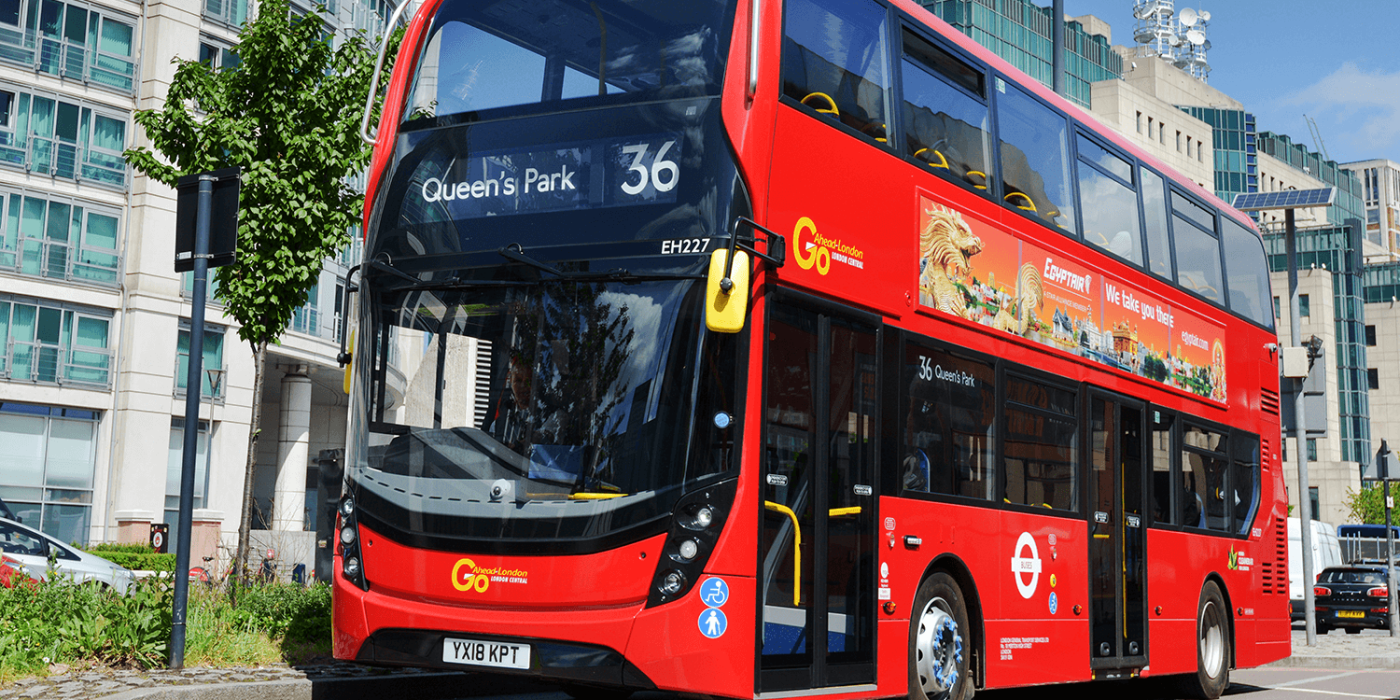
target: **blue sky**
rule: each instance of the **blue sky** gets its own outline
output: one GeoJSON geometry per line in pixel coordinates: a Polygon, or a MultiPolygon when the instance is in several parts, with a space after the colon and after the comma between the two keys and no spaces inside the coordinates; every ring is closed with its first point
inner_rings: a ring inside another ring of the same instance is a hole
{"type": "MultiPolygon", "coordinates": [[[[1393,0],[1366,0],[1331,2],[1324,0],[1207,0],[1196,2],[1176,1],[1177,12],[1186,7],[1208,10],[1212,15],[1208,32],[1213,47],[1208,56],[1212,70],[1207,82],[1240,102],[1257,116],[1258,129],[1287,134],[1297,142],[1315,147],[1303,114],[1316,120],[1329,156],[1338,163],[1383,157],[1400,162],[1400,59],[1391,47],[1400,21],[1400,3],[1393,0]]],[[[1069,16],[1092,14],[1111,24],[1113,44],[1132,45],[1133,0],[1063,0],[1069,16]]],[[[1038,4],[1049,6],[1051,0],[1036,0],[1038,4]]]]}

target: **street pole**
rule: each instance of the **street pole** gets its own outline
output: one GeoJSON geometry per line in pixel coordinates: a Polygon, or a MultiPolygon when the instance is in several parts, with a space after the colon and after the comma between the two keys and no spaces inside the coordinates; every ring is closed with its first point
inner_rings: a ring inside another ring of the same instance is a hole
{"type": "Polygon", "coordinates": [[[1064,11],[1063,0],[1052,0],[1052,90],[1059,95],[1066,95],[1064,82],[1065,68],[1064,11]]]}
{"type": "Polygon", "coordinates": [[[199,175],[198,200],[193,261],[193,287],[188,365],[186,388],[185,417],[176,553],[175,584],[170,645],[169,668],[183,669],[186,634],[186,614],[188,599],[188,579],[199,413],[202,390],[202,352],[209,256],[210,225],[214,183],[217,178],[208,174],[199,175]]]}
{"type": "MultiPolygon", "coordinates": [[[[1317,644],[1316,634],[1315,605],[1313,590],[1315,583],[1312,557],[1311,508],[1307,468],[1305,407],[1303,393],[1303,379],[1298,377],[1295,381],[1294,404],[1294,423],[1295,457],[1298,473],[1298,497],[1300,520],[1306,643],[1309,647],[1317,644]]],[[[1294,209],[1285,209],[1285,233],[1290,301],[1290,346],[1301,347],[1301,317],[1297,270],[1295,216],[1294,209]]]]}
{"type": "Polygon", "coordinates": [[[1388,470],[1383,471],[1385,521],[1387,545],[1386,553],[1387,569],[1387,608],[1389,623],[1390,637],[1400,636],[1400,614],[1397,610],[1397,586],[1395,566],[1395,546],[1394,533],[1392,529],[1392,505],[1388,470]]]}

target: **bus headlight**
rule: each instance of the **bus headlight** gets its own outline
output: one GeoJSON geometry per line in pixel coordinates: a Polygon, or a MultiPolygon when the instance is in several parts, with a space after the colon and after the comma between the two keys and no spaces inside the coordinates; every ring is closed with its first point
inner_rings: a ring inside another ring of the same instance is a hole
{"type": "Polygon", "coordinates": [[[348,578],[357,578],[360,573],[360,563],[358,557],[350,557],[345,560],[343,569],[345,574],[348,578]]]}
{"type": "Polygon", "coordinates": [[[352,497],[347,495],[338,506],[340,531],[338,537],[340,545],[338,554],[342,557],[342,568],[341,572],[345,579],[362,590],[368,590],[368,583],[365,579],[358,539],[357,511],[352,497]]]}
{"type": "Polygon", "coordinates": [[[731,479],[689,491],[681,497],[674,507],[671,527],[658,562],[646,607],[652,607],[674,601],[686,595],[695,582],[700,580],[721,533],[728,512],[734,500],[737,480],[731,479]]]}

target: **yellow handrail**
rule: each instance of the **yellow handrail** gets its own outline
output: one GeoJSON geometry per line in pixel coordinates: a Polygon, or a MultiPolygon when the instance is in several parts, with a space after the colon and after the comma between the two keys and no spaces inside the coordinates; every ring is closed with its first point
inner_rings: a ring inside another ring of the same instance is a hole
{"type": "Polygon", "coordinates": [[[569,500],[603,500],[621,497],[628,494],[618,493],[579,492],[569,494],[569,500]]]}
{"type": "Polygon", "coordinates": [[[840,113],[835,101],[831,96],[821,92],[813,92],[804,97],[800,102],[804,105],[811,106],[819,113],[831,114],[839,117],[840,113]],[[825,99],[830,106],[830,109],[823,109],[809,104],[808,101],[815,97],[819,97],[825,99]]]}
{"type": "Polygon", "coordinates": [[[861,506],[855,506],[851,507],[835,508],[829,510],[829,517],[833,518],[859,514],[861,511],[861,506]]]}
{"type": "Polygon", "coordinates": [[[936,149],[922,148],[915,152],[914,156],[917,160],[921,154],[931,151],[934,155],[938,157],[940,162],[935,162],[931,160],[923,160],[929,167],[936,168],[949,169],[949,165],[944,155],[936,149]]]}
{"type": "Polygon", "coordinates": [[[786,515],[794,525],[794,579],[793,583],[794,607],[800,607],[800,571],[800,560],[801,532],[797,516],[791,509],[783,505],[769,501],[764,501],[765,509],[786,515]]]}

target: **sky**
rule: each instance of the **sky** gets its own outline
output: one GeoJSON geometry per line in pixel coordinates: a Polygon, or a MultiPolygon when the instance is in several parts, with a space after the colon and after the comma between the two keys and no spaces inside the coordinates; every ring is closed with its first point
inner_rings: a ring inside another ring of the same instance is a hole
{"type": "MultiPolygon", "coordinates": [[[[1186,7],[1208,10],[1212,15],[1207,33],[1213,47],[1207,56],[1212,70],[1206,82],[1237,100],[1257,117],[1257,129],[1290,135],[1295,142],[1317,149],[1303,115],[1316,120],[1328,157],[1340,163],[1378,158],[1400,162],[1400,55],[1391,49],[1396,27],[1400,27],[1400,3],[1395,0],[1175,0],[1177,12],[1186,7]]],[[[1067,16],[1094,15],[1111,25],[1113,44],[1133,46],[1133,0],[1063,0],[1067,16]]],[[[1037,4],[1048,6],[1051,0],[1036,0],[1037,4]]]]}

